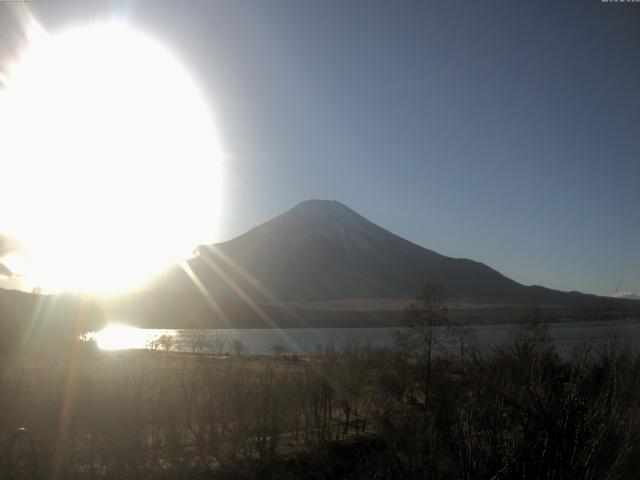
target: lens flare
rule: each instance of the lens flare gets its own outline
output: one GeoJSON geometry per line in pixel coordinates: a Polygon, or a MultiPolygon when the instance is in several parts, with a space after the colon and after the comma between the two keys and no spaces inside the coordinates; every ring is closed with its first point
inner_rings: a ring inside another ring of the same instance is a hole
{"type": "Polygon", "coordinates": [[[40,28],[30,28],[28,47],[6,73],[0,93],[0,166],[2,170],[0,232],[16,237],[22,246],[19,274],[49,291],[120,291],[133,288],[174,261],[186,258],[198,244],[214,242],[221,197],[221,156],[213,118],[199,88],[173,55],[151,38],[122,23],[106,23],[75,28],[52,36],[40,28]]]}

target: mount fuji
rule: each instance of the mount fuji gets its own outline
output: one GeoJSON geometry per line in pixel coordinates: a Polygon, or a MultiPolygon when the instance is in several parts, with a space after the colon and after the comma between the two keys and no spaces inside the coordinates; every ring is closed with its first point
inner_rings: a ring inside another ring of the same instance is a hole
{"type": "Polygon", "coordinates": [[[419,288],[428,285],[441,286],[445,290],[452,318],[470,322],[518,322],[535,306],[545,309],[548,318],[618,318],[630,310],[640,311],[640,302],[602,297],[574,292],[562,292],[538,286],[526,286],[506,277],[489,266],[472,260],[447,257],[406,240],[375,224],[339,202],[322,200],[309,200],[227,242],[197,247],[191,259],[168,270],[143,291],[111,299],[104,304],[106,316],[141,326],[164,328],[253,327],[329,327],[397,325],[402,319],[407,305],[419,288]]]}
{"type": "Polygon", "coordinates": [[[520,286],[487,266],[470,260],[449,258],[405,240],[378,226],[339,202],[320,200],[309,200],[299,204],[287,212],[228,242],[198,248],[196,257],[190,263],[195,274],[210,290],[227,295],[232,294],[229,279],[252,298],[263,302],[275,299],[287,302],[301,302],[361,298],[409,298],[424,284],[442,284],[450,298],[471,301],[494,301],[516,294],[520,286]]]}
{"type": "Polygon", "coordinates": [[[193,289],[193,277],[209,294],[219,297],[247,297],[258,303],[331,301],[349,299],[410,299],[423,285],[439,285],[445,289],[449,301],[488,304],[530,305],[568,305],[591,303],[601,297],[573,292],[561,292],[538,286],[524,286],[482,263],[467,259],[447,257],[406,240],[373,223],[341,203],[327,200],[307,200],[290,210],[230,241],[198,247],[194,258],[189,261],[191,277],[175,270],[170,277],[171,289],[193,289]]]}

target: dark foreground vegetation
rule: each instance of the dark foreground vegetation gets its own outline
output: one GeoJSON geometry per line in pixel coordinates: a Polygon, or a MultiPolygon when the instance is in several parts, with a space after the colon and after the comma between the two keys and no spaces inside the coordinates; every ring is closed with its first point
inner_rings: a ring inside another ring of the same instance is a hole
{"type": "Polygon", "coordinates": [[[577,479],[640,478],[639,418],[640,358],[615,347],[578,349],[570,360],[559,358],[543,324],[536,314],[511,334],[510,340],[499,348],[480,351],[466,348],[464,328],[449,324],[446,310],[438,296],[428,290],[410,310],[407,329],[397,336],[395,347],[383,350],[353,343],[340,352],[330,351],[311,358],[293,358],[280,351],[270,359],[248,356],[180,355],[169,352],[98,353],[89,344],[75,343],[69,356],[21,361],[7,357],[0,365],[0,478],[85,479],[189,479],[345,479],[577,479]],[[13,434],[21,426],[30,433],[13,434]]]}

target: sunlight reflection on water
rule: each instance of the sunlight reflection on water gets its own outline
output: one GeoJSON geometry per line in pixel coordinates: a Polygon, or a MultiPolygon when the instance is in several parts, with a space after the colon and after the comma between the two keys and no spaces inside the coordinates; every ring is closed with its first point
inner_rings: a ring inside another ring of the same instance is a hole
{"type": "Polygon", "coordinates": [[[156,329],[143,329],[125,325],[117,324],[112,324],[97,332],[92,332],[86,335],[86,339],[96,341],[97,346],[102,350],[115,350],[138,349],[153,348],[162,336],[175,336],[176,332],[174,330],[156,329]]]}
{"type": "MultiPolygon", "coordinates": [[[[111,324],[100,331],[87,334],[85,338],[95,340],[101,350],[153,349],[192,353],[228,354],[234,351],[234,342],[241,341],[245,352],[259,355],[272,354],[276,345],[282,347],[289,354],[312,355],[329,348],[339,352],[350,342],[356,341],[362,345],[369,344],[377,348],[392,345],[394,328],[311,328],[277,329],[219,329],[197,330],[142,329],[120,324],[111,324]]],[[[625,319],[613,321],[571,321],[549,324],[549,331],[561,355],[570,355],[574,348],[587,342],[599,345],[616,343],[620,346],[626,345],[635,349],[640,349],[640,319],[625,319]]],[[[510,332],[522,325],[516,324],[468,325],[466,337],[468,347],[489,347],[498,345],[509,339],[510,332]]]]}

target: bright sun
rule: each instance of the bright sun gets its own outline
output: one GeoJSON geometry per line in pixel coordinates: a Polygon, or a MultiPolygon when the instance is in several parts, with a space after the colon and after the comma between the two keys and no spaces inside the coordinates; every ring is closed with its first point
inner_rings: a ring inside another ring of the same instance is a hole
{"type": "Polygon", "coordinates": [[[173,261],[187,257],[198,244],[213,241],[220,202],[220,156],[212,117],[195,83],[171,54],[149,37],[122,23],[108,23],[76,28],[51,36],[38,27],[32,28],[27,48],[9,71],[0,90],[0,164],[2,173],[0,217],[0,233],[13,235],[22,245],[21,273],[33,283],[51,291],[119,291],[134,287],[173,261]]]}

